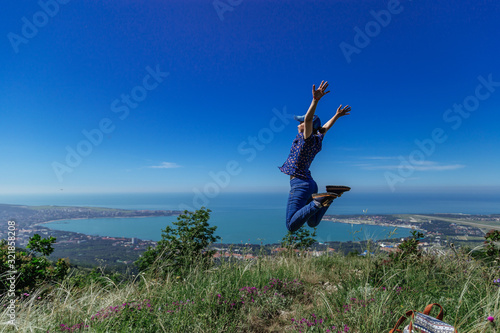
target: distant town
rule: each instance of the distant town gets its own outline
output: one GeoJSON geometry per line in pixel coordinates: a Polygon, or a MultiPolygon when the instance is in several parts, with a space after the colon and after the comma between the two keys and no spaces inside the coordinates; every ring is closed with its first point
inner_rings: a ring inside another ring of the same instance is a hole
{"type": "MultiPolygon", "coordinates": [[[[44,227],[43,223],[58,220],[129,217],[175,216],[181,214],[181,211],[165,210],[131,210],[89,207],[33,206],[10,205],[0,204],[0,239],[7,239],[7,221],[16,221],[16,246],[25,248],[30,237],[36,234],[46,237],[52,236],[58,238],[51,259],[68,258],[72,264],[90,267],[98,265],[124,269],[133,264],[145,250],[156,245],[155,241],[132,238],[109,237],[54,230],[44,227]]],[[[483,241],[485,232],[492,229],[500,230],[500,214],[490,215],[442,214],[423,215],[412,214],[396,214],[392,215],[325,215],[324,219],[328,221],[353,224],[366,224],[415,229],[425,234],[420,246],[425,249],[437,249],[445,247],[452,243],[456,245],[472,245],[483,241]]],[[[283,251],[278,244],[267,245],[239,244],[213,244],[212,249],[216,251],[215,258],[253,259],[260,254],[271,254],[283,251]]],[[[329,242],[327,243],[316,243],[311,250],[312,255],[322,255],[329,252],[338,251],[345,253],[356,251],[363,255],[363,242],[329,242]]],[[[394,238],[375,242],[380,251],[392,252],[396,249],[402,239],[394,238]]]]}
{"type": "Polygon", "coordinates": [[[182,211],[166,210],[131,210],[91,207],[38,206],[28,206],[0,204],[0,239],[6,239],[8,235],[7,222],[16,221],[16,246],[23,248],[28,244],[29,238],[35,234],[39,234],[43,237],[55,236],[57,240],[51,259],[64,258],[69,258],[71,263],[87,266],[94,266],[100,262],[109,263],[113,266],[117,264],[130,264],[138,258],[140,253],[144,252],[149,246],[155,246],[157,242],[145,240],[89,235],[79,233],[53,230],[43,226],[45,222],[61,220],[104,218],[117,218],[171,216],[180,215],[182,211]],[[115,251],[109,251],[110,246],[114,247],[115,251]]]}

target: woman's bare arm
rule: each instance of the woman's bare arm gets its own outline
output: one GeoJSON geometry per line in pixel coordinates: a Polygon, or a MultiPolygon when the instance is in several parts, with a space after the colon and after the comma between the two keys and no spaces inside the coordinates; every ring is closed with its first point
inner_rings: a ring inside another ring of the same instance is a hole
{"type": "Polygon", "coordinates": [[[324,131],[325,135],[326,133],[333,125],[336,121],[338,119],[343,116],[348,115],[350,115],[351,107],[347,105],[343,108],[342,109],[342,105],[340,105],[337,110],[336,114],[326,123],[323,126],[324,131]]]}
{"type": "Polygon", "coordinates": [[[325,95],[331,91],[325,91],[328,86],[328,82],[322,81],[317,91],[314,83],[312,89],[313,99],[309,108],[305,116],[304,123],[305,128],[304,129],[304,139],[306,139],[312,134],[313,128],[313,120],[318,101],[325,95]]]}

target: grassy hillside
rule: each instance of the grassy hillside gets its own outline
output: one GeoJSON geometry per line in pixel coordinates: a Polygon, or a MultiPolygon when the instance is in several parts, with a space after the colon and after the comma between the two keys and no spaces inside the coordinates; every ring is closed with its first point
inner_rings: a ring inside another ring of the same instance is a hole
{"type": "MultiPolygon", "coordinates": [[[[249,261],[227,262],[207,270],[192,267],[179,275],[158,276],[142,274],[129,281],[117,282],[105,276],[70,276],[61,284],[51,289],[40,289],[30,295],[25,294],[16,303],[16,320],[19,332],[388,332],[405,311],[410,309],[423,310],[428,303],[439,303],[445,308],[444,321],[454,325],[462,333],[496,332],[495,323],[487,320],[488,316],[500,319],[500,290],[494,280],[500,277],[499,267],[472,258],[466,254],[452,252],[445,255],[426,254],[420,257],[411,257],[402,262],[392,262],[382,254],[364,257],[335,254],[319,257],[298,256],[294,254],[260,258],[249,261]]],[[[14,332],[13,327],[2,324],[0,332],[14,332]]],[[[5,311],[0,318],[3,323],[8,320],[5,311]]],[[[2,305],[8,301],[3,294],[2,305]]]]}

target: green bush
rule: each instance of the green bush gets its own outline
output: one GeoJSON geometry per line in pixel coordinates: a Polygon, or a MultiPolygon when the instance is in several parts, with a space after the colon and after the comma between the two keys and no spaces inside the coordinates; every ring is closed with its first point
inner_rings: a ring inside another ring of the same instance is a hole
{"type": "Polygon", "coordinates": [[[40,235],[39,234],[35,234],[30,238],[27,246],[26,247],[31,250],[30,254],[36,253],[36,252],[40,253],[45,256],[49,256],[54,250],[52,246],[52,244],[56,242],[56,238],[55,237],[51,237],[42,239],[40,235]]]}
{"type": "Polygon", "coordinates": [[[485,234],[484,238],[485,238],[483,246],[479,246],[471,250],[470,253],[473,258],[482,260],[484,262],[490,265],[497,265],[500,258],[500,231],[496,230],[491,230],[485,234]]]}
{"type": "Polygon", "coordinates": [[[485,254],[491,259],[495,260],[499,258],[500,256],[500,231],[496,230],[491,230],[484,236],[485,238],[485,254]]]}
{"type": "Polygon", "coordinates": [[[401,251],[391,254],[391,258],[396,261],[406,261],[410,259],[419,258],[422,254],[420,249],[418,248],[419,240],[423,238],[424,234],[416,230],[413,230],[410,237],[406,238],[397,248],[401,251]]]}
{"type": "Polygon", "coordinates": [[[316,238],[316,227],[312,233],[305,227],[302,227],[297,230],[293,232],[288,232],[283,238],[281,243],[282,247],[293,250],[294,249],[305,250],[311,247],[316,241],[315,236],[316,238]]]}
{"type": "Polygon", "coordinates": [[[149,248],[143,254],[135,263],[141,271],[152,270],[158,273],[177,272],[192,265],[201,265],[201,267],[209,265],[215,252],[207,249],[209,245],[217,241],[220,237],[214,235],[217,227],[210,227],[208,222],[211,210],[203,208],[194,212],[190,212],[186,211],[178,217],[176,222],[173,222],[174,227],[167,226],[162,232],[162,238],[157,244],[155,248],[149,248]]]}
{"type": "MultiPolygon", "coordinates": [[[[370,275],[370,281],[377,284],[391,271],[395,269],[400,269],[404,270],[411,266],[418,265],[425,266],[432,265],[434,261],[424,262],[422,255],[422,251],[418,248],[419,242],[425,235],[417,230],[413,230],[410,236],[400,243],[396,252],[391,253],[387,256],[383,255],[376,258],[373,263],[373,269],[370,275]]],[[[402,276],[400,282],[403,283],[407,280],[402,276]]]]}
{"type": "MultiPolygon", "coordinates": [[[[14,272],[16,279],[15,284],[16,288],[16,292],[27,292],[39,287],[44,284],[63,280],[67,275],[69,268],[69,263],[64,259],[59,259],[55,264],[45,257],[50,255],[54,250],[51,244],[56,243],[56,238],[52,237],[42,239],[40,235],[36,234],[30,238],[27,247],[32,251],[28,252],[10,246],[3,240],[0,244],[0,276],[10,276],[14,272]],[[37,252],[43,256],[36,256],[37,252]]],[[[7,281],[3,278],[3,284],[0,285],[0,291],[4,291],[8,289],[7,281]]]]}

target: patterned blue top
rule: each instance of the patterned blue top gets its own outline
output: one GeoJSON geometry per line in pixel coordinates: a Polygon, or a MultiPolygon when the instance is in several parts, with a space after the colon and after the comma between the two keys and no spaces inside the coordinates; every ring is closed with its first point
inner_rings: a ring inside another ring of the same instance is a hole
{"type": "Polygon", "coordinates": [[[305,180],[312,178],[309,169],[310,166],[317,153],[322,150],[322,142],[325,135],[320,133],[311,135],[308,139],[304,139],[303,133],[299,133],[293,142],[288,158],[285,162],[279,169],[284,173],[305,180]]]}

